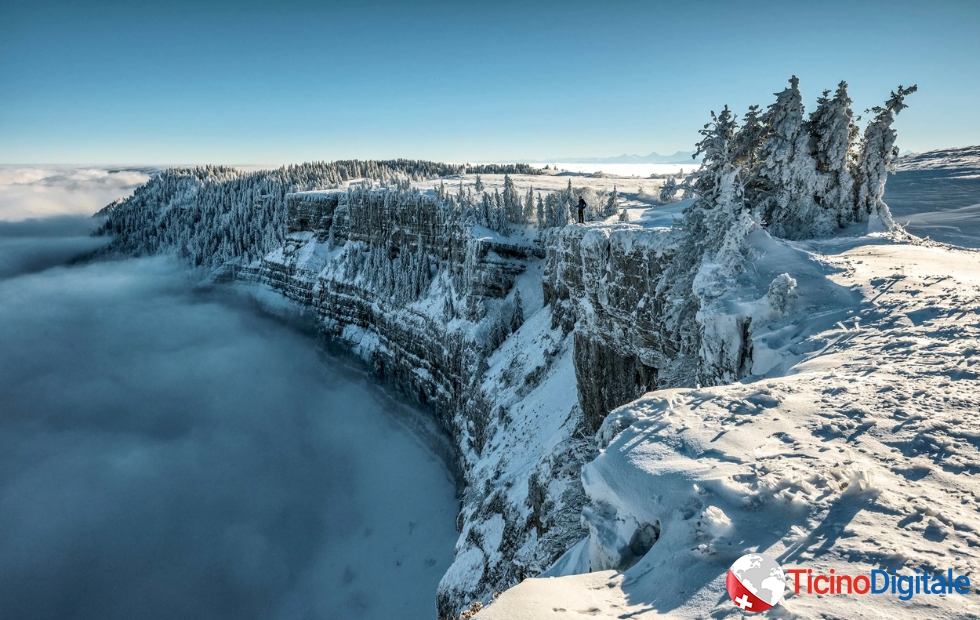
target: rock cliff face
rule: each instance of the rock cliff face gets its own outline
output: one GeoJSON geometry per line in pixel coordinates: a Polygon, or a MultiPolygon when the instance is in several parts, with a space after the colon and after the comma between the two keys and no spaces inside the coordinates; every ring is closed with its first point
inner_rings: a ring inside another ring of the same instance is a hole
{"type": "Polygon", "coordinates": [[[613,226],[568,227],[562,230],[547,250],[548,274],[543,283],[545,302],[552,304],[554,321],[568,331],[574,327],[574,356],[576,380],[581,407],[591,429],[597,429],[609,411],[661,385],[666,377],[676,380],[668,370],[676,365],[677,352],[656,326],[662,323],[656,298],[656,290],[666,265],[673,259],[672,233],[669,229],[617,225],[613,226]]]}

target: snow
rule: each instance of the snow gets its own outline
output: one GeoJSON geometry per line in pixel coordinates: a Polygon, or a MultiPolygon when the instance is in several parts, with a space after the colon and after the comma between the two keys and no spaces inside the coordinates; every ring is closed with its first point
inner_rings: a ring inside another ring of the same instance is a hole
{"type": "Polygon", "coordinates": [[[920,236],[966,247],[980,247],[980,203],[944,211],[938,211],[914,214],[896,220],[904,227],[920,236]]]}
{"type": "Polygon", "coordinates": [[[576,163],[559,162],[548,164],[532,164],[536,167],[542,168],[546,165],[563,172],[571,172],[590,175],[598,173],[621,177],[646,178],[653,174],[661,175],[670,174],[676,174],[681,171],[688,174],[697,169],[700,165],[692,159],[690,163],[670,164],[644,163],[576,163]]]}
{"type": "Polygon", "coordinates": [[[896,173],[889,178],[884,198],[897,222],[915,235],[967,247],[980,247],[980,219],[976,216],[980,207],[980,146],[959,149],[949,149],[917,154],[899,158],[896,163],[896,173]]]}
{"type": "MultiPolygon", "coordinates": [[[[980,264],[977,253],[947,246],[900,243],[880,234],[791,243],[774,240],[760,231],[752,242],[762,257],[755,263],[760,275],[746,274],[730,300],[755,298],[773,272],[785,272],[798,283],[786,314],[755,334],[756,374],[735,385],[654,391],[610,414],[598,433],[601,452],[581,474],[590,503],[583,516],[590,533],[540,578],[530,579],[507,591],[477,616],[481,619],[671,617],[739,617],[725,591],[725,574],[743,553],[760,552],[777,559],[784,568],[801,567],[824,573],[868,574],[875,567],[910,574],[916,569],[980,576],[980,488],[975,477],[980,471],[980,389],[980,264]],[[629,557],[642,528],[654,527],[659,537],[645,556],[629,557]]],[[[901,602],[896,595],[826,597],[792,593],[769,614],[779,617],[915,618],[966,617],[980,613],[975,595],[920,596],[901,602]]]]}
{"type": "Polygon", "coordinates": [[[954,170],[971,169],[975,172],[980,169],[980,145],[971,147],[944,149],[907,155],[896,160],[895,169],[899,172],[923,170],[954,170]]]}

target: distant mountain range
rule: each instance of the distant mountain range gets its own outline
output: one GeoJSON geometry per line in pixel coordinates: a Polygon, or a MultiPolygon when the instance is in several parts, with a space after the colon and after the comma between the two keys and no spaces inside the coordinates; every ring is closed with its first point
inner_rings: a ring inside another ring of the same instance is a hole
{"type": "Polygon", "coordinates": [[[655,152],[643,156],[623,154],[619,156],[609,157],[563,158],[557,158],[529,161],[525,163],[595,163],[626,164],[657,163],[665,164],[678,163],[691,163],[694,151],[679,151],[669,155],[661,155],[655,152]]]}

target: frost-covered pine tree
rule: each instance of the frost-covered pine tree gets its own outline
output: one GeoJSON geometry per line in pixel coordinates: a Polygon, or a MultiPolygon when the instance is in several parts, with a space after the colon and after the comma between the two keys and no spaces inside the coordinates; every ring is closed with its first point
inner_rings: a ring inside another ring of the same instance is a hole
{"type": "Polygon", "coordinates": [[[862,137],[860,153],[855,166],[854,175],[857,184],[856,201],[856,218],[861,221],[867,220],[870,215],[877,214],[888,227],[892,224],[890,212],[882,199],[888,172],[898,154],[896,143],[897,133],[892,127],[895,116],[908,106],[904,102],[904,98],[917,91],[917,85],[906,88],[898,86],[884,106],[870,109],[875,115],[866,128],[862,137]]]}
{"type": "Polygon", "coordinates": [[[509,175],[504,175],[504,187],[502,196],[505,213],[508,221],[515,224],[522,224],[526,221],[523,218],[523,206],[515,185],[509,175]]]}
{"type": "Polygon", "coordinates": [[[456,312],[451,291],[447,291],[444,297],[443,307],[442,311],[444,320],[447,322],[452,321],[456,316],[456,312]]]}
{"type": "Polygon", "coordinates": [[[512,333],[517,331],[525,321],[522,299],[519,290],[515,291],[514,304],[514,309],[511,315],[509,330],[512,333]]]}
{"type": "Polygon", "coordinates": [[[816,201],[823,209],[832,213],[838,226],[845,226],[854,220],[854,182],[851,169],[852,147],[858,131],[851,108],[851,100],[848,95],[846,82],[841,81],[832,99],[828,90],[817,101],[817,107],[811,115],[808,124],[811,151],[816,163],[819,179],[816,189],[816,201]]]}
{"type": "Polygon", "coordinates": [[[774,235],[790,238],[802,238],[830,231],[830,222],[814,200],[817,180],[815,162],[810,153],[809,136],[803,124],[803,108],[798,77],[792,76],[789,87],[778,93],[776,102],[769,106],[765,115],[766,139],[759,150],[760,165],[751,185],[759,190],[758,210],[761,220],[774,235]]]}
{"type": "Polygon", "coordinates": [[[665,204],[673,202],[677,187],[677,183],[673,177],[668,177],[662,186],[659,197],[660,201],[665,204]]]}
{"type": "Polygon", "coordinates": [[[546,227],[564,227],[570,222],[570,205],[564,200],[563,196],[564,192],[554,192],[547,195],[545,202],[545,223],[546,227]]]}
{"type": "Polygon", "coordinates": [[[487,345],[489,351],[496,350],[506,339],[509,333],[509,321],[506,321],[499,310],[493,319],[489,328],[487,345]]]}
{"type": "Polygon", "coordinates": [[[693,357],[700,355],[704,325],[699,319],[700,310],[722,294],[740,270],[744,260],[742,241],[756,224],[744,202],[738,168],[733,161],[737,122],[726,105],[700,132],[702,139],[696,146],[696,156],[704,155],[703,165],[691,178],[697,197],[695,203],[685,211],[677,257],[672,261],[658,285],[656,294],[664,308],[663,333],[668,334],[680,353],[693,357]]]}
{"type": "Polygon", "coordinates": [[[607,217],[616,214],[618,211],[619,196],[617,187],[614,184],[614,188],[607,201],[603,215],[607,217]]]}
{"type": "Polygon", "coordinates": [[[478,193],[483,192],[485,188],[480,175],[478,174],[475,179],[474,190],[478,193]]]}
{"type": "Polygon", "coordinates": [[[733,157],[734,163],[743,169],[741,176],[746,182],[757,174],[757,170],[759,163],[759,151],[765,140],[767,130],[759,105],[752,105],[744,115],[741,125],[734,138],[733,157]]]}
{"type": "Polygon", "coordinates": [[[523,207],[523,218],[524,222],[530,224],[536,220],[535,205],[533,187],[530,187],[525,197],[523,207]]]}
{"type": "Polygon", "coordinates": [[[685,237],[693,244],[696,255],[701,256],[705,250],[712,251],[720,245],[720,238],[731,219],[728,213],[717,209],[722,200],[723,186],[730,185],[728,177],[738,171],[734,159],[734,152],[737,121],[726,105],[719,114],[711,113],[712,121],[699,130],[702,139],[696,146],[695,156],[703,156],[703,166],[692,175],[693,179],[692,185],[698,199],[684,214],[685,237]]]}
{"type": "Polygon", "coordinates": [[[495,219],[494,214],[494,207],[492,204],[490,195],[484,192],[482,195],[482,200],[480,206],[478,221],[480,225],[488,228],[492,228],[495,219]]]}
{"type": "Polygon", "coordinates": [[[540,191],[537,195],[536,206],[536,216],[537,226],[539,229],[547,227],[547,221],[545,215],[545,206],[540,191]]]}

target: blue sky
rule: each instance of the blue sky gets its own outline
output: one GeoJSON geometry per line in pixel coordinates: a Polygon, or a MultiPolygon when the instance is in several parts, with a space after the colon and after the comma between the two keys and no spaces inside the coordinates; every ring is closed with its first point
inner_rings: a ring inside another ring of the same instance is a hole
{"type": "Polygon", "coordinates": [[[727,103],[739,112],[752,103],[768,105],[792,73],[799,76],[807,103],[846,78],[858,111],[882,102],[896,85],[920,85],[898,122],[900,148],[916,151],[980,143],[980,35],[980,2],[697,2],[377,2],[193,2],[162,0],[153,3],[4,0],[0,21],[0,163],[283,163],[317,159],[410,157],[456,161],[486,161],[594,156],[690,150],[710,111],[727,103]]]}

